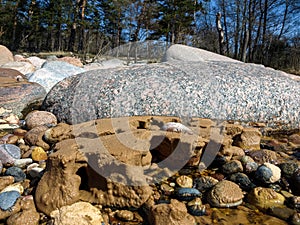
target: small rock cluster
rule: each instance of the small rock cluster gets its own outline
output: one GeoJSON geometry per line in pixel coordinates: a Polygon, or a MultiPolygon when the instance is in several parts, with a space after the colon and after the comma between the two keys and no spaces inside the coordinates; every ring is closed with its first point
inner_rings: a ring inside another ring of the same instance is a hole
{"type": "Polygon", "coordinates": [[[222,222],[230,225],[234,219],[240,223],[247,224],[259,223],[270,224],[300,224],[299,204],[300,200],[299,143],[300,133],[265,135],[267,129],[261,124],[253,125],[227,121],[223,123],[222,139],[214,139],[213,130],[219,126],[212,120],[194,118],[184,126],[178,117],[131,117],[90,121],[72,126],[64,123],[58,123],[56,118],[52,113],[37,110],[28,113],[23,122],[12,114],[1,119],[1,124],[15,125],[2,131],[0,141],[0,220],[7,224],[140,224],[208,224],[222,222]],[[210,143],[220,141],[220,147],[210,165],[204,167],[203,162],[210,150],[210,143]],[[172,164],[165,164],[170,160],[183,168],[174,168],[172,164]]]}

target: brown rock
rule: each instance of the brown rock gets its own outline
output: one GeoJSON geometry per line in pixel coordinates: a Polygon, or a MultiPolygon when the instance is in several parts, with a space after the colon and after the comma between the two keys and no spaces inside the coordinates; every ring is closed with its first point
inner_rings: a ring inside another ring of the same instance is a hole
{"type": "Polygon", "coordinates": [[[243,130],[244,129],[242,125],[236,124],[226,124],[225,127],[225,132],[226,130],[225,134],[231,136],[231,137],[235,137],[237,135],[241,134],[243,130]]]}
{"type": "Polygon", "coordinates": [[[66,62],[75,66],[80,67],[81,67],[82,69],[83,65],[80,59],[79,58],[64,56],[66,57],[59,58],[58,61],[61,61],[66,62]]]}
{"type": "Polygon", "coordinates": [[[99,209],[89,203],[85,202],[78,202],[68,206],[64,206],[52,212],[51,211],[51,216],[54,220],[54,225],[100,225],[104,221],[100,211],[99,209]]]}
{"type": "Polygon", "coordinates": [[[217,207],[231,207],[240,205],[244,196],[242,191],[238,185],[233,182],[227,180],[223,180],[219,182],[210,190],[210,191],[207,197],[207,200],[212,206],[217,207]]]}
{"type": "Polygon", "coordinates": [[[4,176],[2,177],[1,175],[0,180],[0,191],[1,191],[8,186],[14,183],[14,177],[10,176],[4,176]]]}
{"type": "Polygon", "coordinates": [[[44,137],[46,142],[51,143],[56,143],[63,140],[68,139],[74,138],[75,137],[72,132],[72,126],[69,125],[64,123],[59,123],[57,126],[50,128],[49,129],[45,131],[44,137]]]}
{"type": "Polygon", "coordinates": [[[260,210],[265,211],[269,208],[272,207],[278,207],[283,206],[285,199],[282,195],[278,193],[274,190],[270,188],[256,187],[249,193],[248,192],[247,198],[248,202],[256,207],[260,210]]]}
{"type": "Polygon", "coordinates": [[[221,154],[226,157],[226,158],[228,161],[234,157],[241,157],[245,155],[245,153],[243,149],[239,147],[235,146],[229,146],[231,147],[224,148],[221,150],[221,154]]]}
{"type": "MultiPolygon", "coordinates": [[[[20,75],[10,74],[9,77],[7,75],[3,76],[0,76],[0,105],[6,110],[11,110],[12,113],[16,115],[20,118],[22,118],[30,111],[32,111],[32,109],[39,108],[46,95],[45,89],[40,85],[36,83],[29,82],[21,78],[19,82],[15,79],[20,75]]],[[[0,74],[3,69],[0,68],[0,74]]],[[[7,71],[4,72],[7,73],[7,71]]]]}
{"type": "Polygon", "coordinates": [[[260,143],[262,135],[259,130],[258,128],[244,128],[242,133],[235,138],[234,141],[233,145],[235,145],[244,149],[251,150],[259,150],[260,148],[260,143]]]}
{"type": "Polygon", "coordinates": [[[55,116],[51,113],[50,112],[42,111],[35,110],[35,111],[30,112],[25,118],[27,128],[30,129],[31,129],[38,126],[44,125],[48,125],[48,124],[52,125],[56,125],[57,124],[57,120],[55,116]]]}
{"type": "Polygon", "coordinates": [[[2,45],[0,45],[0,66],[6,63],[14,61],[14,58],[12,53],[9,49],[2,45]]]}
{"type": "Polygon", "coordinates": [[[24,139],[29,145],[33,146],[37,146],[41,147],[46,150],[49,150],[50,146],[43,140],[43,136],[45,132],[48,128],[47,126],[41,125],[42,126],[38,126],[32,129],[25,134],[24,139]]]}
{"type": "Polygon", "coordinates": [[[268,163],[277,163],[278,161],[278,154],[275,152],[270,150],[262,149],[264,150],[251,151],[249,152],[249,156],[254,159],[255,162],[259,164],[268,163]]]}
{"type": "Polygon", "coordinates": [[[195,219],[189,214],[188,213],[185,204],[174,199],[171,199],[171,200],[170,204],[160,204],[152,206],[150,210],[151,210],[149,215],[149,224],[158,225],[188,225],[195,224],[195,219]]]}
{"type": "Polygon", "coordinates": [[[293,143],[293,144],[300,145],[300,134],[294,134],[289,136],[289,141],[293,143]]]}
{"type": "Polygon", "coordinates": [[[210,214],[209,215],[201,216],[194,217],[198,225],[199,224],[211,224],[234,225],[242,225],[240,224],[247,225],[259,224],[270,225],[288,225],[288,223],[282,220],[272,216],[261,213],[256,210],[253,210],[248,208],[244,206],[239,206],[235,209],[236,208],[214,208],[210,214]]]}
{"type": "Polygon", "coordinates": [[[72,142],[69,142],[67,147],[60,150],[50,155],[46,171],[38,184],[36,191],[35,200],[37,208],[41,211],[48,215],[54,210],[63,206],[69,205],[74,203],[78,201],[80,196],[79,188],[81,183],[81,177],[76,174],[79,169],[87,166],[86,159],[83,154],[78,151],[76,143],[72,142]]]}
{"type": "Polygon", "coordinates": [[[0,77],[4,78],[8,78],[8,79],[10,78],[16,81],[18,81],[27,80],[26,76],[21,73],[18,71],[14,69],[6,68],[0,68],[0,77]]]}
{"type": "Polygon", "coordinates": [[[7,225],[38,225],[39,223],[40,216],[38,212],[36,210],[34,202],[32,196],[25,196],[27,197],[23,197],[20,202],[21,206],[21,212],[19,212],[10,216],[7,221],[7,225]]]}
{"type": "Polygon", "coordinates": [[[132,221],[134,219],[134,215],[133,212],[132,212],[128,210],[118,210],[115,215],[117,218],[123,221],[132,221]]]}

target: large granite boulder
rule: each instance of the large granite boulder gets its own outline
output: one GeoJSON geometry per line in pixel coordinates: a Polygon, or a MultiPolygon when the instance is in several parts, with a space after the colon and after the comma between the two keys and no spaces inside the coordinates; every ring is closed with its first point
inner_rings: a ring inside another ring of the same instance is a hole
{"type": "Polygon", "coordinates": [[[22,118],[30,111],[35,108],[39,108],[42,102],[46,95],[46,93],[43,87],[36,83],[28,82],[24,76],[19,72],[15,70],[10,69],[6,69],[0,68],[0,105],[6,110],[10,111],[21,118],[22,118]]]}
{"type": "MultiPolygon", "coordinates": [[[[111,69],[91,71],[67,78],[57,84],[48,94],[43,104],[43,109],[54,113],[60,121],[74,124],[99,118],[141,115],[157,115],[187,117],[197,117],[224,120],[232,120],[266,122],[270,127],[280,124],[286,124],[290,127],[298,128],[300,119],[299,108],[300,82],[282,72],[259,65],[242,63],[224,59],[218,55],[211,53],[208,57],[200,51],[199,57],[205,60],[172,60],[162,63],[111,69]],[[215,55],[217,60],[213,61],[215,55]]],[[[188,55],[191,48],[182,48],[178,55],[188,55]],[[188,50],[183,54],[184,49],[188,50]]],[[[198,51],[194,49],[193,54],[197,56],[198,51]]]]}

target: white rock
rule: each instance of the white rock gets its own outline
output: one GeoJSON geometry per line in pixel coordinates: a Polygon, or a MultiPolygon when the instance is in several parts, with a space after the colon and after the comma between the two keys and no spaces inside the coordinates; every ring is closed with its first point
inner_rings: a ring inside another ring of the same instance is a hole
{"type": "Polygon", "coordinates": [[[273,164],[269,163],[264,163],[264,166],[268,167],[272,172],[272,175],[269,181],[272,183],[274,183],[280,180],[281,176],[281,169],[277,166],[273,164]]]}
{"type": "Polygon", "coordinates": [[[34,161],[30,158],[23,158],[21,159],[16,159],[14,162],[14,166],[21,168],[23,168],[27,166],[27,165],[32,163],[34,161]]]}
{"type": "Polygon", "coordinates": [[[11,185],[10,185],[4,188],[1,192],[2,193],[4,192],[15,191],[19,192],[21,196],[23,194],[24,190],[23,185],[22,187],[21,183],[16,183],[11,185]]]}

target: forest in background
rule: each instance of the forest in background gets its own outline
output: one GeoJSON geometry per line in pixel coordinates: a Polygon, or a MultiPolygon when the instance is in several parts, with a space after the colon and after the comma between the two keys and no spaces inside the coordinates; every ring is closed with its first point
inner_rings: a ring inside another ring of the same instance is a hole
{"type": "MultiPolygon", "coordinates": [[[[120,46],[127,46],[127,56],[132,55],[137,56],[137,49],[130,43],[148,43],[146,48],[166,48],[172,44],[178,43],[200,48],[225,55],[245,62],[258,63],[300,75],[300,0],[294,0],[160,0],[156,1],[150,0],[0,0],[0,43],[15,52],[37,53],[42,52],[71,52],[79,56],[84,60],[93,56],[100,56],[120,46]]],[[[117,56],[122,53],[117,51],[117,56]]]]}

